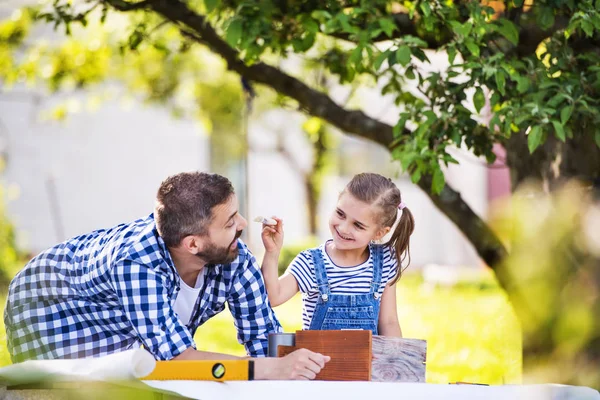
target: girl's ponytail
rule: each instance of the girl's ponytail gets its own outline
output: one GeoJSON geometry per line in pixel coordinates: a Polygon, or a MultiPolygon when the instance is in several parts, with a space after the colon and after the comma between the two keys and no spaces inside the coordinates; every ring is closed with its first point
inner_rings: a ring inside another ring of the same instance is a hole
{"type": "Polygon", "coordinates": [[[398,271],[396,277],[392,280],[392,284],[397,283],[400,278],[403,271],[407,268],[410,263],[410,237],[414,230],[415,226],[413,215],[407,207],[403,207],[401,210],[399,207],[397,212],[401,212],[402,214],[391,237],[385,245],[394,249],[398,267],[398,271]],[[403,261],[408,257],[408,261],[405,266],[402,265],[403,261]]]}

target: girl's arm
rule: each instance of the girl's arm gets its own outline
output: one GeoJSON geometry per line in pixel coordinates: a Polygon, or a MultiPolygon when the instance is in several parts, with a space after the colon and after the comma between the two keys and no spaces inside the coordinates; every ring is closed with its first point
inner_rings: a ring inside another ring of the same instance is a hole
{"type": "Polygon", "coordinates": [[[381,301],[380,312],[378,324],[378,331],[380,335],[394,337],[402,337],[402,333],[399,322],[397,313],[396,292],[396,284],[385,286],[381,301]]]}
{"type": "Polygon", "coordinates": [[[295,278],[289,274],[284,274],[280,279],[278,275],[278,264],[280,252],[283,244],[283,223],[281,219],[274,217],[277,222],[276,226],[263,225],[262,236],[263,243],[266,251],[264,257],[263,262],[261,267],[269,301],[273,307],[275,307],[287,301],[299,291],[298,285],[295,278]]]}
{"type": "Polygon", "coordinates": [[[273,308],[284,303],[293,297],[299,290],[298,284],[294,276],[287,273],[278,278],[278,270],[277,266],[278,262],[278,254],[275,256],[266,252],[262,266],[263,275],[269,300],[273,308]]]}

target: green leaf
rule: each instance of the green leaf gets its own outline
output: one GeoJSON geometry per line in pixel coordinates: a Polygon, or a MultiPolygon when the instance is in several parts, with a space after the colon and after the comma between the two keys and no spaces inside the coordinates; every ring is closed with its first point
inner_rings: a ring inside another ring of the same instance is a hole
{"type": "MultiPolygon", "coordinates": [[[[489,124],[489,128],[491,131],[495,131],[495,126],[501,127],[501,123],[500,118],[498,114],[494,114],[494,116],[490,119],[489,124]]],[[[459,143],[456,144],[459,145],[459,143]]]]}
{"type": "Polygon", "coordinates": [[[412,47],[411,51],[412,51],[413,56],[414,56],[421,61],[425,63],[426,62],[430,64],[431,64],[431,62],[425,53],[421,48],[416,47],[412,47]]]}
{"type": "Polygon", "coordinates": [[[143,39],[143,35],[141,31],[137,30],[133,32],[129,38],[129,48],[132,50],[136,50],[142,41],[143,39]]]}
{"type": "Polygon", "coordinates": [[[447,51],[448,55],[448,60],[450,65],[452,65],[454,62],[457,52],[456,48],[453,45],[452,47],[448,47],[447,51]]]}
{"type": "Polygon", "coordinates": [[[378,37],[383,31],[380,29],[376,29],[369,32],[369,39],[372,39],[378,37]]]}
{"type": "Polygon", "coordinates": [[[360,64],[360,63],[362,59],[362,53],[363,47],[359,45],[353,50],[349,58],[349,60],[352,64],[356,65],[360,64]]]}
{"type": "Polygon", "coordinates": [[[587,37],[592,37],[593,35],[593,28],[594,28],[592,23],[588,21],[584,20],[582,21],[581,22],[581,27],[585,33],[587,37]]]}
{"type": "Polygon", "coordinates": [[[484,75],[486,79],[490,77],[494,74],[495,74],[497,70],[498,69],[487,64],[484,64],[482,70],[484,75]]]}
{"type": "Polygon", "coordinates": [[[450,21],[449,23],[455,33],[460,35],[464,37],[467,37],[470,33],[472,29],[473,26],[471,22],[468,22],[464,24],[462,24],[457,21],[450,21]]]}
{"type": "Polygon", "coordinates": [[[305,29],[309,32],[315,34],[319,32],[319,25],[314,19],[310,18],[307,17],[302,20],[302,24],[305,29]]]}
{"type": "Polygon", "coordinates": [[[485,96],[483,91],[481,87],[477,87],[477,88],[473,96],[473,102],[476,109],[478,113],[479,113],[485,104],[485,96]]]}
{"type": "Polygon", "coordinates": [[[519,40],[519,33],[517,28],[514,23],[506,19],[499,19],[497,27],[498,32],[511,42],[513,45],[517,45],[519,40]]]}
{"type": "Polygon", "coordinates": [[[393,33],[393,31],[397,29],[397,26],[388,18],[383,18],[379,19],[379,24],[383,31],[385,32],[387,36],[391,38],[393,33]]]}
{"type": "Polygon", "coordinates": [[[292,42],[293,47],[296,52],[304,52],[310,49],[313,45],[317,36],[313,33],[308,33],[301,39],[293,39],[292,42]]]}
{"type": "Polygon", "coordinates": [[[531,127],[527,140],[528,140],[528,146],[530,153],[533,153],[536,149],[541,143],[542,142],[543,132],[540,126],[536,125],[531,127]]]}
{"type": "Polygon", "coordinates": [[[459,130],[457,129],[453,129],[451,134],[450,137],[453,142],[456,146],[460,147],[460,146],[462,142],[462,138],[459,130]]]}
{"type": "Polygon", "coordinates": [[[443,173],[439,167],[434,171],[432,183],[432,190],[435,194],[439,194],[443,190],[445,183],[445,178],[443,173]]]}
{"type": "Polygon", "coordinates": [[[546,6],[542,6],[539,10],[538,16],[537,17],[537,21],[538,25],[543,28],[541,29],[547,29],[553,26],[554,24],[555,19],[554,14],[554,10],[551,8],[546,6]]]}
{"type": "Polygon", "coordinates": [[[417,183],[420,181],[422,173],[421,172],[420,168],[418,168],[412,173],[411,177],[411,181],[416,184],[417,183]]]}
{"type": "Polygon", "coordinates": [[[561,141],[565,142],[566,139],[565,134],[563,127],[560,122],[556,120],[552,120],[551,123],[553,124],[555,131],[556,135],[561,141]]]}
{"type": "Polygon", "coordinates": [[[530,87],[530,81],[528,78],[524,77],[518,77],[517,80],[517,91],[522,94],[528,91],[529,87],[530,87]]]}
{"type": "Polygon", "coordinates": [[[218,5],[220,0],[204,0],[205,5],[207,14],[208,13],[211,13],[217,6],[218,5]]]}
{"type": "Polygon", "coordinates": [[[567,138],[572,139],[573,137],[573,133],[571,127],[567,125],[568,126],[564,126],[565,131],[566,135],[567,138]]]}
{"type": "Polygon", "coordinates": [[[402,113],[400,119],[397,124],[393,127],[393,136],[396,138],[402,135],[404,129],[407,121],[409,117],[409,113],[402,113]]]}
{"type": "Polygon", "coordinates": [[[409,167],[413,162],[417,156],[415,153],[407,153],[403,152],[400,160],[403,171],[407,171],[409,167]]]}
{"type": "Polygon", "coordinates": [[[407,68],[405,72],[405,77],[411,80],[412,80],[416,78],[413,67],[412,66],[408,68],[407,68]]]}
{"type": "Polygon", "coordinates": [[[570,118],[573,111],[573,106],[566,106],[562,108],[560,115],[562,125],[565,125],[566,123],[569,119],[570,118]]]}
{"type": "Polygon", "coordinates": [[[324,10],[316,10],[312,12],[311,15],[312,18],[317,20],[322,21],[330,20],[332,17],[330,13],[324,10]]]}
{"type": "Polygon", "coordinates": [[[523,5],[524,1],[525,0],[513,0],[513,3],[515,7],[521,7],[523,5]]]}
{"type": "Polygon", "coordinates": [[[448,166],[448,163],[459,164],[459,162],[449,154],[444,154],[443,156],[443,160],[448,166]]]}
{"type": "Polygon", "coordinates": [[[423,1],[420,3],[420,7],[422,11],[424,16],[427,17],[431,15],[431,8],[428,2],[429,1],[423,1]]]}
{"type": "Polygon", "coordinates": [[[403,66],[405,66],[410,62],[411,58],[411,51],[409,47],[405,45],[401,45],[396,52],[396,60],[403,66]]]}
{"type": "Polygon", "coordinates": [[[496,92],[494,92],[491,97],[490,102],[490,103],[492,107],[496,106],[501,100],[500,95],[496,92]]]}
{"type": "Polygon", "coordinates": [[[428,46],[427,42],[420,38],[415,36],[409,35],[404,35],[402,41],[406,44],[412,44],[419,47],[426,47],[428,46]]]}
{"type": "Polygon", "coordinates": [[[233,47],[236,47],[241,38],[243,25],[242,24],[242,20],[237,18],[233,18],[230,22],[227,28],[226,33],[226,40],[229,45],[233,47]]]}
{"type": "Polygon", "coordinates": [[[391,67],[396,64],[397,60],[396,56],[396,52],[390,51],[388,57],[388,65],[391,67]]]}
{"type": "Polygon", "coordinates": [[[480,49],[478,45],[471,39],[468,40],[464,42],[467,48],[475,57],[479,57],[480,53],[480,49]]]}
{"type": "Polygon", "coordinates": [[[380,53],[375,59],[373,63],[373,68],[374,66],[375,71],[379,70],[384,60],[388,57],[389,53],[389,49],[385,51],[380,53]]]}
{"type": "Polygon", "coordinates": [[[349,33],[357,34],[359,31],[355,26],[350,25],[349,21],[348,20],[348,16],[342,12],[337,14],[337,18],[341,25],[344,32],[349,33]]]}
{"type": "Polygon", "coordinates": [[[505,94],[505,76],[503,71],[500,70],[496,72],[495,77],[496,82],[497,86],[499,92],[503,95],[505,94]]]}

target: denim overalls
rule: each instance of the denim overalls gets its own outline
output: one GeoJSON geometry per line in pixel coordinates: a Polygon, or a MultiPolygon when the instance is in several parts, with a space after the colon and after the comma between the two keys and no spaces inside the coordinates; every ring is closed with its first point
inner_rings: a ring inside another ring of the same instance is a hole
{"type": "Polygon", "coordinates": [[[378,331],[378,324],[380,305],[379,287],[381,283],[383,264],[383,246],[370,246],[373,253],[373,277],[369,293],[352,295],[331,294],[325,266],[319,249],[311,249],[315,269],[316,279],[319,291],[319,295],[309,330],[329,330],[356,329],[371,330],[375,336],[378,331]]]}

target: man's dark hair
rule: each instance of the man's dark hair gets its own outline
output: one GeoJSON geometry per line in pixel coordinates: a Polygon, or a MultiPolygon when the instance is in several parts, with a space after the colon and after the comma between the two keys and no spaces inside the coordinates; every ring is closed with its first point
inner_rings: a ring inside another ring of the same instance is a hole
{"type": "Polygon", "coordinates": [[[184,172],[169,177],[161,183],[157,195],[154,216],[158,232],[163,239],[167,246],[173,247],[178,246],[184,237],[190,235],[205,235],[213,217],[212,210],[215,206],[225,203],[234,193],[234,189],[230,181],[226,178],[217,174],[212,174],[200,172],[184,172]]]}

